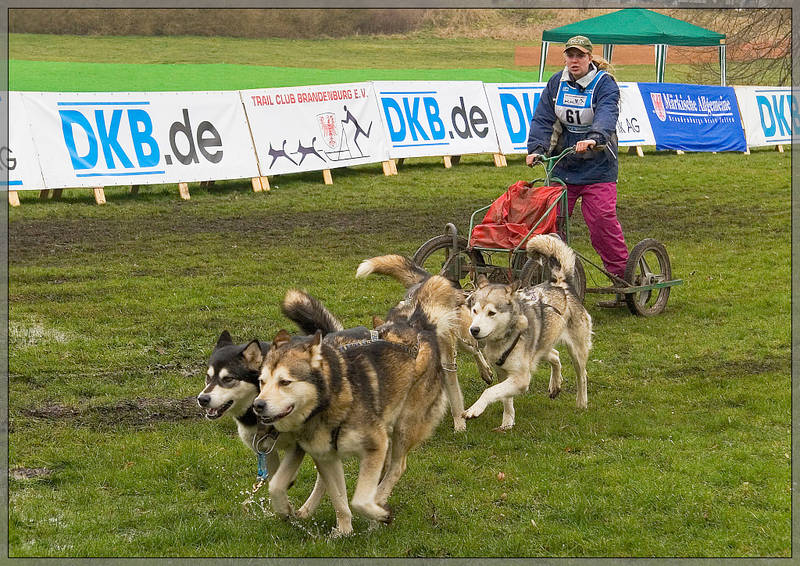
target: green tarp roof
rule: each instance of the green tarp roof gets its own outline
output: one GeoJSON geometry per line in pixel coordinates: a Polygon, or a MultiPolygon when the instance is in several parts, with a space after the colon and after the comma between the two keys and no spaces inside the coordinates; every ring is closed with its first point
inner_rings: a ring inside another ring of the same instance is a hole
{"type": "Polygon", "coordinates": [[[718,45],[725,40],[725,35],[646,9],[630,8],[548,30],[543,32],[541,40],[549,42],[565,42],[574,35],[584,35],[596,44],[630,44],[641,45],[662,44],[686,46],[699,46],[718,45]]]}

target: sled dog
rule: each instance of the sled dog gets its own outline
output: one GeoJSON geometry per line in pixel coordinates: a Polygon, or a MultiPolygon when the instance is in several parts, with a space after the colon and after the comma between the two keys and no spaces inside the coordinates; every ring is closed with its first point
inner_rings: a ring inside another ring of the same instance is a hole
{"type": "MultiPolygon", "coordinates": [[[[469,331],[471,320],[470,312],[466,306],[463,291],[454,287],[445,277],[435,276],[413,263],[411,259],[397,253],[365,259],[359,266],[356,273],[356,278],[363,278],[375,273],[391,276],[407,288],[405,298],[389,311],[385,322],[390,323],[403,319],[407,319],[419,301],[418,294],[422,284],[434,277],[441,281],[434,288],[430,288],[426,298],[422,302],[428,321],[435,325],[445,317],[455,317],[455,322],[441,329],[438,334],[440,361],[445,373],[445,386],[455,430],[462,431],[467,427],[463,416],[464,404],[463,397],[457,377],[456,356],[458,347],[474,356],[481,378],[488,384],[492,384],[492,370],[478,347],[477,342],[469,331]]],[[[375,318],[376,330],[381,331],[382,320],[375,318]]]]}
{"type": "MultiPolygon", "coordinates": [[[[273,426],[283,434],[293,434],[299,446],[312,457],[333,503],[337,519],[333,534],[337,536],[352,532],[352,514],[348,504],[342,459],[354,455],[359,461],[359,474],[351,502],[353,510],[371,520],[389,522],[392,517],[387,502],[394,486],[405,470],[408,452],[430,436],[443,416],[445,405],[442,371],[439,363],[438,342],[434,331],[418,329],[401,321],[385,331],[385,338],[336,347],[323,340],[319,332],[312,337],[292,337],[284,331],[279,332],[264,359],[260,376],[260,392],[253,404],[254,411],[261,421],[273,426]]],[[[270,497],[274,511],[283,517],[290,513],[284,487],[289,483],[275,481],[270,483],[270,497]]],[[[297,472],[288,466],[282,464],[279,473],[291,477],[297,472]]],[[[427,289],[423,285],[419,293],[424,299],[427,289]]],[[[411,313],[409,320],[423,315],[411,313]]]]}
{"type": "Polygon", "coordinates": [[[550,266],[551,280],[532,287],[518,289],[515,285],[491,284],[484,276],[479,276],[476,289],[466,301],[471,313],[470,333],[478,342],[484,355],[494,366],[500,382],[486,389],[474,404],[464,412],[465,419],[479,417],[490,403],[500,400],[503,404],[503,419],[498,431],[511,429],[515,421],[513,397],[528,390],[532,374],[541,358],[551,365],[549,396],[554,399],[560,392],[562,381],[559,353],[554,347],[558,342],[564,342],[568,347],[577,376],[577,406],[585,409],[587,405],[587,381],[586,366],[591,345],[591,318],[574,291],[575,253],[555,235],[537,235],[529,240],[526,249],[530,257],[543,256],[550,266]]]}

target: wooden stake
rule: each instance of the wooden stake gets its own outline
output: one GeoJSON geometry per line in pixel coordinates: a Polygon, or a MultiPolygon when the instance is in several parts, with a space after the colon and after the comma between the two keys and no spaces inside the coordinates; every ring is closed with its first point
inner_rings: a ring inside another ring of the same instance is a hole
{"type": "Polygon", "coordinates": [[[443,160],[444,166],[447,170],[448,169],[452,167],[452,163],[451,158],[450,156],[443,156],[443,160]]]}
{"type": "Polygon", "coordinates": [[[47,189],[41,189],[39,195],[40,200],[45,200],[48,198],[50,191],[47,189]]]}
{"type": "Polygon", "coordinates": [[[781,152],[779,153],[784,153],[784,148],[782,144],[779,144],[775,146],[776,151],[781,152]]]}
{"type": "Polygon", "coordinates": [[[643,157],[644,156],[643,152],[642,147],[637,145],[638,146],[629,146],[628,151],[629,155],[634,153],[638,155],[639,157],[643,157]]]}
{"type": "Polygon", "coordinates": [[[138,194],[140,186],[138,185],[132,185],[131,188],[130,193],[136,195],[134,194],[138,194]]]}
{"type": "Polygon", "coordinates": [[[494,163],[496,167],[503,167],[507,166],[507,161],[505,156],[501,153],[496,153],[493,155],[494,159],[494,163]]]}
{"type": "Polygon", "coordinates": [[[252,188],[254,192],[262,192],[262,189],[263,190],[261,181],[262,177],[253,177],[252,179],[251,177],[251,182],[252,188]]]}
{"type": "Polygon", "coordinates": [[[389,176],[393,175],[392,169],[391,160],[387,160],[389,161],[383,161],[382,164],[383,172],[385,176],[389,176]]]}
{"type": "Polygon", "coordinates": [[[325,184],[328,185],[332,185],[333,183],[331,172],[329,169],[325,169],[324,171],[323,169],[323,179],[325,184]]]}
{"type": "Polygon", "coordinates": [[[63,190],[64,189],[53,189],[52,198],[54,200],[60,200],[62,196],[63,190]]]}
{"type": "Polygon", "coordinates": [[[398,175],[398,171],[397,166],[398,165],[397,160],[391,159],[389,161],[392,175],[398,175]]]}
{"type": "Polygon", "coordinates": [[[405,158],[399,158],[395,160],[395,165],[398,166],[402,166],[404,162],[405,158]]]}
{"type": "Polygon", "coordinates": [[[178,186],[181,199],[186,200],[190,200],[190,196],[188,188],[188,183],[179,183],[178,186]]]}
{"type": "MultiPolygon", "coordinates": [[[[260,179],[262,191],[270,191],[270,187],[269,180],[267,176],[261,176],[260,179]]],[[[214,182],[215,181],[211,181],[208,183],[213,184],[214,182]]]]}
{"type": "Polygon", "coordinates": [[[106,203],[104,192],[104,187],[95,187],[93,190],[95,200],[98,205],[101,205],[106,203]]]}
{"type": "Polygon", "coordinates": [[[19,198],[18,193],[17,191],[9,191],[8,193],[9,205],[13,207],[18,207],[20,206],[20,202],[19,198]]]}
{"type": "Polygon", "coordinates": [[[457,165],[460,161],[461,155],[453,155],[455,156],[451,156],[451,164],[453,165],[457,165]]]}
{"type": "Polygon", "coordinates": [[[748,146],[745,152],[744,151],[744,155],[749,155],[751,154],[749,146],[748,146]]]}

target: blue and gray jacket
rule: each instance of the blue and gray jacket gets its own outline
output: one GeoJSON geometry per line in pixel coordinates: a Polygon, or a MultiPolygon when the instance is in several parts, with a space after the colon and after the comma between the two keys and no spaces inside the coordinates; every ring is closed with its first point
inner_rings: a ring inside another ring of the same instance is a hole
{"type": "Polygon", "coordinates": [[[559,161],[552,173],[569,184],[580,185],[604,182],[617,182],[618,171],[616,126],[619,113],[620,90],[613,77],[603,71],[599,71],[592,62],[588,74],[577,81],[572,80],[566,68],[550,78],[542,94],[530,125],[527,147],[528,152],[551,155],[559,153],[565,148],[585,139],[593,139],[599,144],[606,144],[606,149],[598,152],[590,151],[580,154],[572,154],[559,161]],[[562,130],[555,144],[551,144],[553,129],[558,120],[562,130]]]}

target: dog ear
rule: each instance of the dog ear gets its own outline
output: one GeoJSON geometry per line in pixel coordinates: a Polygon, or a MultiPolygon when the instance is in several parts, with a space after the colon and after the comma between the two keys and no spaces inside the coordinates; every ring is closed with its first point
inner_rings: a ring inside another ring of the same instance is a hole
{"type": "Polygon", "coordinates": [[[258,340],[255,339],[248,343],[245,347],[241,354],[249,367],[255,369],[259,369],[263,360],[263,357],[260,345],[258,340]]]}
{"type": "Polygon", "coordinates": [[[216,344],[215,349],[218,349],[225,346],[234,344],[232,338],[230,334],[227,330],[224,330],[220,336],[216,344]]]}
{"type": "Polygon", "coordinates": [[[385,323],[385,321],[379,317],[374,315],[372,319],[373,323],[373,328],[377,328],[385,323]]]}
{"type": "Polygon", "coordinates": [[[290,341],[291,337],[287,331],[282,328],[275,337],[273,341],[272,346],[277,348],[290,341]]]}
{"type": "Polygon", "coordinates": [[[320,330],[317,330],[312,340],[309,350],[311,358],[310,363],[312,370],[320,370],[322,366],[322,334],[320,330]]]}
{"type": "Polygon", "coordinates": [[[510,287],[510,290],[512,294],[518,290],[522,287],[523,287],[524,283],[523,281],[519,279],[515,279],[512,283],[510,287]]]}
{"type": "Polygon", "coordinates": [[[480,289],[486,287],[490,283],[487,277],[483,274],[479,274],[477,277],[476,281],[476,285],[478,289],[480,289]]]}

